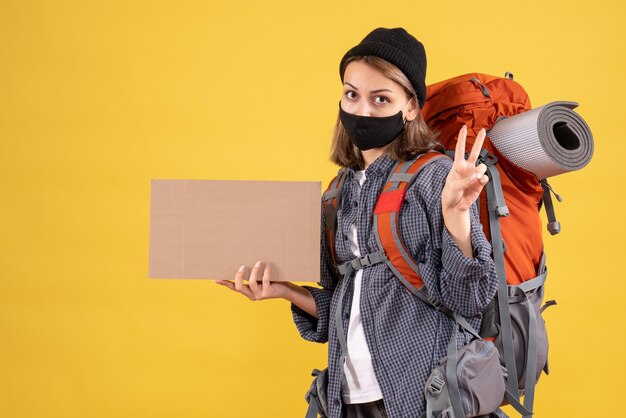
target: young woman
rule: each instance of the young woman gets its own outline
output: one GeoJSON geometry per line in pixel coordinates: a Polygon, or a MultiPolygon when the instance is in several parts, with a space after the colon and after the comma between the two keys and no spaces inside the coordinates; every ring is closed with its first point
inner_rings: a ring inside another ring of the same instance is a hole
{"type": "MultiPolygon", "coordinates": [[[[338,262],[342,263],[379,250],[372,228],[373,211],[379,195],[394,164],[438,148],[436,137],[425,124],[419,112],[426,98],[425,76],[426,58],[422,44],[402,28],[377,28],[344,55],[340,65],[343,92],[332,145],[331,160],[347,170],[338,211],[336,241],[329,243],[324,232],[325,218],[322,210],[321,257],[321,288],[271,281],[270,266],[257,263],[246,280],[247,272],[242,265],[232,281],[217,282],[254,300],[284,298],[290,301],[295,324],[304,339],[322,343],[328,341],[329,363],[328,406],[330,417],[418,417],[425,412],[424,385],[432,369],[446,354],[446,348],[453,331],[452,322],[446,315],[412,295],[384,262],[357,271],[345,280],[337,275],[329,255],[328,245],[334,245],[338,262]],[[335,320],[346,333],[348,355],[344,362],[335,320]],[[342,301],[340,289],[345,286],[345,296],[342,301]]],[[[455,160],[441,158],[426,166],[407,190],[400,218],[400,233],[407,249],[419,265],[420,273],[430,297],[466,318],[477,330],[480,326],[481,312],[496,293],[497,281],[490,245],[483,234],[474,203],[488,180],[484,165],[475,165],[486,132],[481,131],[468,158],[464,157],[466,129],[459,131],[455,160]]],[[[457,339],[459,347],[470,341],[470,335],[458,331],[457,339]]]]}

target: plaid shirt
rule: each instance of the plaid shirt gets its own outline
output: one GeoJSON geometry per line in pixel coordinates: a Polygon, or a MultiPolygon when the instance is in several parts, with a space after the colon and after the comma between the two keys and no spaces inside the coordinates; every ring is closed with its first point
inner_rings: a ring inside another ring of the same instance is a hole
{"type": "MultiPolygon", "coordinates": [[[[445,355],[454,324],[446,315],[416,298],[400,282],[386,264],[381,263],[364,269],[360,305],[365,336],[371,354],[374,371],[382,391],[386,410],[390,418],[418,417],[425,412],[424,385],[431,371],[445,355]]],[[[491,257],[491,246],[484,236],[475,205],[471,208],[471,240],[474,253],[473,260],[464,256],[445,227],[441,207],[441,193],[452,164],[451,159],[439,159],[424,168],[407,192],[399,220],[401,236],[408,251],[419,264],[420,271],[429,295],[459,314],[465,316],[475,329],[479,328],[483,309],[493,297],[497,288],[495,265],[491,257]]],[[[341,277],[337,277],[330,258],[324,229],[325,221],[322,209],[321,254],[321,288],[307,286],[316,301],[318,318],[311,316],[293,304],[291,308],[296,326],[302,337],[307,340],[321,343],[328,342],[329,375],[328,396],[329,418],[341,418],[342,408],[339,358],[341,354],[334,321],[338,300],[341,277]]],[[[339,264],[355,258],[349,244],[350,225],[356,222],[359,248],[362,255],[378,251],[376,239],[372,229],[372,215],[377,199],[394,164],[393,160],[383,154],[365,169],[366,180],[359,195],[354,170],[348,167],[337,218],[336,251],[339,264]]],[[[343,326],[347,331],[353,294],[353,281],[351,277],[342,306],[343,326]]],[[[459,347],[472,340],[469,332],[457,331],[457,343],[459,347]]],[[[498,410],[498,416],[507,416],[498,410]]]]}

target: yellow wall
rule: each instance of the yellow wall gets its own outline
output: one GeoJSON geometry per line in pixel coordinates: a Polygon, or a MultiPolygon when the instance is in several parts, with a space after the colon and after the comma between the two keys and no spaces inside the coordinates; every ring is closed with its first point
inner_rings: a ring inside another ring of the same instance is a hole
{"type": "Polygon", "coordinates": [[[596,142],[595,158],[585,170],[552,179],[552,185],[565,199],[556,209],[564,230],[559,237],[545,237],[551,275],[546,297],[558,299],[559,306],[546,312],[551,340],[552,375],[539,381],[536,417],[619,416],[623,411],[623,364],[625,275],[620,265],[624,258],[624,167],[626,147],[623,133],[626,60],[626,10],[622,1],[430,1],[265,2],[239,1],[0,1],[0,418],[77,417],[302,417],[310,369],[326,365],[326,346],[301,341],[292,323],[288,305],[284,300],[253,303],[208,281],[148,280],[149,180],[153,178],[307,180],[328,181],[337,169],[326,160],[340,92],[338,64],[342,54],[376,26],[403,26],[425,43],[429,58],[428,83],[474,70],[499,75],[510,70],[527,89],[535,107],[554,100],[579,100],[579,112],[592,128],[596,142]]]}

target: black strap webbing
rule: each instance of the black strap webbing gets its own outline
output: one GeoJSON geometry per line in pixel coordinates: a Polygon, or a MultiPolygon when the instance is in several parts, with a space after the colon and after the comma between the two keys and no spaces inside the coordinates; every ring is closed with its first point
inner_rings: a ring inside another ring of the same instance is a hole
{"type": "MultiPolygon", "coordinates": [[[[554,192],[549,184],[547,179],[540,180],[540,183],[544,191],[543,194],[543,202],[546,213],[548,220],[547,228],[551,235],[555,235],[561,232],[561,228],[560,223],[556,219],[554,207],[551,195],[551,191],[553,194],[554,192]]],[[[555,193],[557,200],[561,201],[561,197],[555,193]]]]}

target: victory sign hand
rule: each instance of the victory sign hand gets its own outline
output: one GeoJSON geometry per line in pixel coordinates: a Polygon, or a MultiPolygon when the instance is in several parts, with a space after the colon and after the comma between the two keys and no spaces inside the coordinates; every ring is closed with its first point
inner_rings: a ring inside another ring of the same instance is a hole
{"type": "Polygon", "coordinates": [[[465,147],[467,132],[467,126],[464,125],[459,132],[455,152],[455,157],[453,165],[447,177],[442,193],[442,210],[444,213],[454,210],[461,212],[467,212],[471,206],[477,199],[484,186],[490,180],[485,174],[487,167],[482,163],[476,166],[476,162],[480,153],[486,134],[485,129],[481,129],[477,136],[467,161],[465,158],[465,147]]]}

